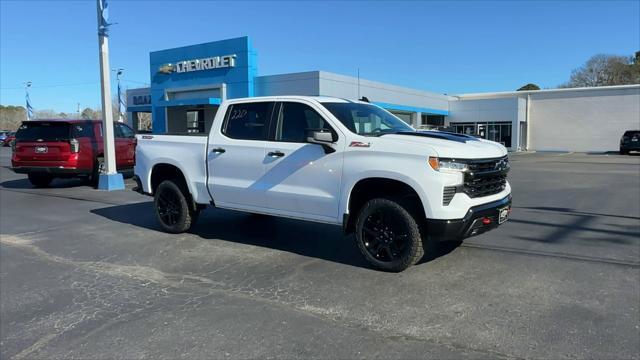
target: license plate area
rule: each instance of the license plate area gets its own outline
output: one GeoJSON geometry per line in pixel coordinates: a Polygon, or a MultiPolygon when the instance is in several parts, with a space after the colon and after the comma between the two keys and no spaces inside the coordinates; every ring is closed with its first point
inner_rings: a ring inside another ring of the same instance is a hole
{"type": "Polygon", "coordinates": [[[501,224],[507,221],[509,217],[510,209],[510,207],[506,207],[498,209],[498,224],[501,224]]]}
{"type": "Polygon", "coordinates": [[[48,147],[46,146],[37,146],[34,148],[34,152],[38,154],[47,153],[48,151],[48,147]]]}

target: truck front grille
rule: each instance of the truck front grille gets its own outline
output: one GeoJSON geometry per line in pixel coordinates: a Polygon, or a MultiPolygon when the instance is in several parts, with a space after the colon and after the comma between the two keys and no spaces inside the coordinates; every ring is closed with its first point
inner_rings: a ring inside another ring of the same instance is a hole
{"type": "Polygon", "coordinates": [[[504,190],[506,186],[507,176],[510,167],[507,156],[495,159],[485,159],[468,161],[468,170],[464,176],[463,192],[472,198],[487,196],[499,193],[504,190]]]}

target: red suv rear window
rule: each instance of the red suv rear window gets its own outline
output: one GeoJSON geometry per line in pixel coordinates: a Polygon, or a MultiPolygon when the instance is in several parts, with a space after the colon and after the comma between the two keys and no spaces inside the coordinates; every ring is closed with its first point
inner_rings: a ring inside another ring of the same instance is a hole
{"type": "Polygon", "coordinates": [[[60,141],[69,140],[71,128],[69,123],[61,122],[35,122],[33,123],[24,123],[18,130],[16,134],[16,141],[60,141]]]}

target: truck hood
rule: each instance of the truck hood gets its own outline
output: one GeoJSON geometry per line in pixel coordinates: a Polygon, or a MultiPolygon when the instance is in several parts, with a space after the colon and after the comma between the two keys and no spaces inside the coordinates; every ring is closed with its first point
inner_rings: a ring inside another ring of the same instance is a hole
{"type": "Polygon", "coordinates": [[[391,142],[429,146],[439,157],[446,158],[472,159],[491,158],[501,157],[507,155],[507,149],[502,145],[496,142],[476,138],[468,135],[444,132],[428,131],[402,132],[380,136],[377,140],[384,142],[391,142]]]}

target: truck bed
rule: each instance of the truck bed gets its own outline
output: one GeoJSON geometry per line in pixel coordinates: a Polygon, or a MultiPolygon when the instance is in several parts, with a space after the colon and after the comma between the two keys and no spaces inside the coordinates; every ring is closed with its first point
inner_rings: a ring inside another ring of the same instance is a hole
{"type": "MultiPolygon", "coordinates": [[[[206,184],[207,180],[206,167],[202,164],[206,164],[207,146],[208,136],[188,135],[167,135],[146,134],[137,136],[138,144],[136,150],[136,159],[135,174],[152,174],[152,169],[142,168],[148,164],[155,164],[160,163],[169,164],[179,169],[185,177],[187,185],[197,203],[209,203],[211,199],[208,193],[206,184]]],[[[150,178],[140,179],[145,193],[152,193],[150,178]]]]}

